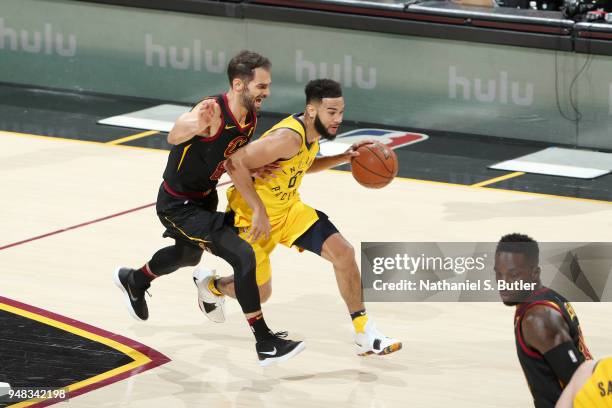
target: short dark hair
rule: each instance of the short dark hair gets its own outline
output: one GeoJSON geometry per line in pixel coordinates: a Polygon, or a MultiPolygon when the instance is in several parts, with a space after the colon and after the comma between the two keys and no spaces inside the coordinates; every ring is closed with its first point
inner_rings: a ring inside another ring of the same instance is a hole
{"type": "Polygon", "coordinates": [[[537,241],[526,235],[518,233],[504,235],[500,240],[496,248],[496,254],[501,252],[518,253],[523,254],[527,260],[535,266],[539,265],[539,247],[537,241]]]}
{"type": "Polygon", "coordinates": [[[254,70],[257,68],[262,68],[268,71],[271,67],[271,63],[269,59],[257,53],[247,50],[243,50],[232,58],[228,64],[227,73],[230,84],[237,78],[244,80],[248,83],[254,78],[254,70]]]}
{"type": "Polygon", "coordinates": [[[342,92],[341,87],[339,83],[333,80],[329,79],[316,79],[311,81],[305,86],[306,102],[307,104],[313,102],[321,102],[323,98],[337,98],[342,96],[342,92]]]}

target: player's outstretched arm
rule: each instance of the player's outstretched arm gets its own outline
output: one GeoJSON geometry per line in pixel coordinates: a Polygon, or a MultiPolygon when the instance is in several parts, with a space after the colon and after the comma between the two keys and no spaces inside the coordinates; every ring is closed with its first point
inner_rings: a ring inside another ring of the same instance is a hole
{"type": "Polygon", "coordinates": [[[593,373],[596,363],[594,360],[588,360],[581,364],[580,366],[573,375],[570,382],[565,388],[555,406],[555,408],[572,408],[574,400],[576,396],[583,386],[589,379],[593,373]]]}
{"type": "Polygon", "coordinates": [[[307,173],[312,173],[320,171],[329,169],[348,162],[354,157],[358,156],[359,152],[356,151],[363,145],[371,144],[374,140],[369,139],[357,142],[352,145],[343,153],[336,155],[330,156],[316,157],[311,167],[307,171],[307,173]]]}
{"type": "Polygon", "coordinates": [[[226,160],[225,168],[236,188],[253,211],[252,226],[247,239],[255,241],[261,237],[269,238],[270,229],[269,220],[263,203],[255,190],[252,179],[252,170],[271,164],[280,159],[287,159],[298,153],[301,146],[301,137],[292,131],[287,129],[280,129],[241,148],[226,160]]]}
{"type": "Polygon", "coordinates": [[[569,327],[561,313],[550,307],[537,305],[527,311],[521,325],[523,337],[527,345],[539,351],[542,355],[560,381],[564,384],[568,384],[577,367],[585,360],[577,349],[572,340],[569,333],[569,327]]]}
{"type": "Polygon", "coordinates": [[[177,145],[185,142],[197,135],[207,136],[215,134],[221,124],[221,112],[218,103],[213,99],[206,99],[198,104],[192,110],[181,115],[175,123],[167,138],[168,144],[177,145]]]}

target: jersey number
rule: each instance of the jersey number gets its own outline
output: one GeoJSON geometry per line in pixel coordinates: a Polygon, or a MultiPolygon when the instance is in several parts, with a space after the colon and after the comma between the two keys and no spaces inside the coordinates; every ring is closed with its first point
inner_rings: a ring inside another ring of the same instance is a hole
{"type": "Polygon", "coordinates": [[[293,188],[295,185],[297,181],[298,176],[300,176],[303,172],[301,171],[299,171],[289,179],[288,188],[293,188]]]}

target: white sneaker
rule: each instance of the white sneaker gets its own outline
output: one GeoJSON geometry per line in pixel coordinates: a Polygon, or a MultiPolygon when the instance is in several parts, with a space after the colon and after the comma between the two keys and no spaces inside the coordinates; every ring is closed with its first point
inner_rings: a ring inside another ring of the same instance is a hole
{"type": "Polygon", "coordinates": [[[225,318],[224,307],[225,297],[213,294],[209,288],[209,282],[216,277],[215,271],[204,267],[197,267],[193,273],[193,279],[198,291],[198,304],[201,311],[212,321],[216,323],[221,323],[225,322],[225,318]]]}
{"type": "Polygon", "coordinates": [[[375,324],[371,321],[367,321],[364,332],[355,334],[355,342],[358,347],[358,355],[363,356],[371,354],[384,355],[392,353],[401,349],[403,344],[399,340],[385,336],[376,329],[375,324]]]}

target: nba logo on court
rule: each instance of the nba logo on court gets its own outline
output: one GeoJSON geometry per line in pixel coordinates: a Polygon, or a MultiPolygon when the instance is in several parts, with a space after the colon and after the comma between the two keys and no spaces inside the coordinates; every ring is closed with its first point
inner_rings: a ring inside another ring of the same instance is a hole
{"type": "Polygon", "coordinates": [[[319,156],[325,156],[339,154],[345,151],[351,145],[362,140],[371,139],[375,140],[384,144],[390,148],[395,149],[427,140],[428,136],[424,134],[393,130],[377,129],[357,129],[345,133],[339,134],[334,141],[321,140],[320,145],[319,156]]]}

